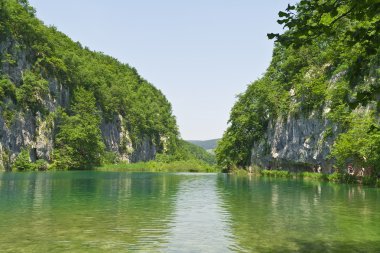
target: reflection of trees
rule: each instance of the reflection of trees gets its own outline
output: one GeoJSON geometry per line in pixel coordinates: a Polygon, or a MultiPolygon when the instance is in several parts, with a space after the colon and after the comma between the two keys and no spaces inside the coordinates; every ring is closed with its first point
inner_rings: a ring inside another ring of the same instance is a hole
{"type": "Polygon", "coordinates": [[[380,209],[379,199],[380,193],[377,189],[364,189],[354,186],[337,185],[315,182],[304,182],[292,180],[282,179],[229,176],[218,177],[218,187],[227,209],[230,213],[232,232],[238,244],[248,252],[321,252],[342,250],[340,252],[356,252],[360,251],[373,252],[379,251],[380,241],[378,237],[380,230],[380,213],[375,211],[380,209]]]}
{"type": "Polygon", "coordinates": [[[179,179],[178,177],[163,174],[137,173],[77,172],[57,172],[53,173],[14,173],[2,174],[0,189],[0,232],[2,236],[0,240],[2,250],[12,249],[18,251],[16,249],[45,251],[81,249],[85,251],[114,250],[123,251],[136,248],[143,250],[156,249],[168,229],[167,225],[173,211],[173,203],[179,179]]]}
{"type": "Polygon", "coordinates": [[[215,253],[225,252],[229,249],[234,247],[235,244],[231,235],[229,225],[229,214],[225,210],[216,189],[216,175],[212,174],[204,175],[200,174],[192,175],[188,174],[183,177],[179,185],[176,202],[176,208],[175,213],[171,222],[171,229],[168,235],[167,247],[162,252],[217,252],[215,253]]]}

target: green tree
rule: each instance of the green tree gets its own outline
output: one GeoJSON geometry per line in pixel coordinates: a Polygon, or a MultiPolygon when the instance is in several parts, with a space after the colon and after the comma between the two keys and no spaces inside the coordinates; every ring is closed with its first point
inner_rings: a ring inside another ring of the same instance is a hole
{"type": "Polygon", "coordinates": [[[373,113],[362,115],[353,113],[349,130],[339,136],[334,145],[332,151],[332,155],[337,161],[337,165],[341,168],[346,168],[347,164],[351,163],[356,166],[360,166],[372,168],[376,171],[380,171],[380,127],[373,113]]]}
{"type": "Polygon", "coordinates": [[[279,42],[286,46],[293,45],[298,48],[303,45],[308,44],[312,44],[314,40],[322,36],[333,38],[337,38],[342,41],[351,46],[358,43],[372,51],[376,49],[380,42],[380,2],[376,0],[301,0],[297,5],[288,5],[287,10],[278,12],[280,18],[277,22],[284,25],[284,28],[289,28],[289,31],[283,34],[267,34],[270,39],[274,38],[279,42]]]}
{"type": "Polygon", "coordinates": [[[75,90],[74,101],[71,107],[72,116],[67,116],[64,112],[60,118],[61,122],[55,141],[56,149],[54,153],[54,165],[59,169],[86,169],[100,164],[105,147],[102,141],[100,128],[99,128],[101,120],[96,104],[95,98],[92,92],[80,88],[75,90]]]}
{"type": "Polygon", "coordinates": [[[43,110],[43,101],[49,90],[48,87],[48,82],[39,75],[31,71],[25,71],[23,74],[22,85],[16,89],[16,97],[19,104],[24,108],[30,109],[35,112],[43,110]]]}
{"type": "Polygon", "coordinates": [[[74,100],[73,107],[67,109],[66,113],[48,112],[43,105],[47,98],[66,107],[68,100],[67,91],[70,90],[70,95],[77,93],[74,89],[81,87],[92,94],[92,102],[97,106],[92,108],[98,108],[104,121],[109,122],[117,121],[122,118],[121,124],[128,132],[132,146],[136,150],[140,147],[143,140],[149,140],[160,154],[167,153],[174,154],[179,140],[179,133],[170,103],[161,92],[151,84],[142,78],[134,68],[100,52],[93,52],[79,43],[73,41],[54,27],[48,27],[35,17],[34,12],[27,0],[0,0],[0,42],[8,44],[0,56],[2,63],[12,66],[3,68],[0,79],[0,97],[3,103],[2,108],[2,113],[7,122],[12,122],[13,116],[26,110],[41,111],[41,120],[45,120],[49,113],[60,115],[57,119],[55,140],[54,165],[58,168],[79,168],[92,166],[90,161],[99,162],[98,156],[102,146],[98,128],[99,124],[99,117],[93,117],[86,111],[82,113],[80,108],[75,108],[77,96],[74,100]],[[7,76],[14,75],[15,66],[29,66],[16,74],[23,76],[21,82],[13,78],[6,82],[7,76]],[[94,141],[95,155],[91,152],[82,152],[89,146],[88,139],[94,141]],[[19,55],[21,51],[26,53],[26,64],[21,62],[19,55]],[[49,90],[47,79],[53,84],[49,90]],[[89,121],[88,126],[79,123],[89,121]],[[15,82],[12,86],[10,81],[15,82]]]}
{"type": "Polygon", "coordinates": [[[34,169],[34,167],[32,163],[31,164],[30,155],[28,149],[22,149],[21,151],[16,158],[15,162],[13,164],[13,169],[20,171],[29,171],[34,169]]]}
{"type": "Polygon", "coordinates": [[[9,97],[13,99],[17,99],[15,98],[16,88],[15,86],[8,77],[0,76],[0,101],[2,101],[5,97],[9,97]]]}

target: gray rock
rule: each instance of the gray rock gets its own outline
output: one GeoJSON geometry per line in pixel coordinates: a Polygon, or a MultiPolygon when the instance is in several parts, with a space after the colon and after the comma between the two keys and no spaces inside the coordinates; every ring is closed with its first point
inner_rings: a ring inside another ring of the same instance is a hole
{"type": "Polygon", "coordinates": [[[319,165],[323,168],[324,172],[331,172],[332,168],[332,161],[327,158],[330,152],[331,148],[338,133],[338,127],[330,122],[326,119],[312,113],[309,115],[295,114],[291,114],[286,118],[280,118],[270,122],[264,137],[260,142],[254,143],[252,150],[251,161],[252,165],[267,168],[280,168],[294,171],[303,170],[311,170],[319,165]]]}
{"type": "MultiPolygon", "coordinates": [[[[39,159],[43,159],[51,162],[54,145],[54,122],[48,114],[54,112],[59,108],[68,108],[71,100],[71,94],[70,89],[61,83],[56,77],[42,73],[48,82],[49,92],[46,96],[42,98],[42,104],[48,113],[43,117],[40,111],[34,114],[28,110],[18,109],[9,98],[4,99],[3,103],[8,103],[11,108],[14,115],[8,123],[3,114],[4,107],[0,107],[0,170],[8,170],[22,148],[28,148],[30,151],[30,157],[32,161],[39,159]]],[[[124,119],[121,115],[117,115],[112,121],[108,122],[103,121],[100,127],[105,145],[107,150],[115,153],[119,160],[127,162],[147,161],[155,157],[157,149],[153,141],[146,136],[132,144],[129,132],[126,127],[128,119],[124,119]]],[[[0,57],[2,61],[0,65],[0,71],[9,77],[12,82],[17,86],[22,85],[22,75],[26,70],[31,69],[34,56],[32,51],[23,47],[9,38],[0,42],[0,57]],[[4,60],[6,56],[8,60],[4,60]]]]}

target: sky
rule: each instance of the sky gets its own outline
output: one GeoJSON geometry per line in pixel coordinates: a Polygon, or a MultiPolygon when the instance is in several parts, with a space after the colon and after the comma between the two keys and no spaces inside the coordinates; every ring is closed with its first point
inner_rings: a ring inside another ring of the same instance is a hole
{"type": "Polygon", "coordinates": [[[53,25],[73,39],[95,51],[100,51],[136,68],[140,75],[162,91],[171,103],[177,120],[182,138],[188,140],[203,140],[221,138],[227,126],[229,114],[238,94],[244,92],[248,84],[261,77],[270,63],[274,42],[267,39],[266,34],[272,32],[282,32],[282,27],[276,22],[278,12],[285,9],[290,1],[294,4],[295,0],[268,0],[264,1],[252,0],[123,0],[29,0],[30,4],[37,9],[37,16],[47,25],[53,25]]]}

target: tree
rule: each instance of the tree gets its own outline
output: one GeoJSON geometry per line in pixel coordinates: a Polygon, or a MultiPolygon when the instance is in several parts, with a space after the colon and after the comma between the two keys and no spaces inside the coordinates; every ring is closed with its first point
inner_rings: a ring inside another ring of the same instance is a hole
{"type": "Polygon", "coordinates": [[[23,74],[22,85],[16,89],[16,97],[19,104],[24,108],[28,108],[35,112],[38,111],[43,110],[43,101],[48,93],[49,89],[48,88],[48,82],[39,75],[31,71],[25,71],[23,74]]]}
{"type": "Polygon", "coordinates": [[[352,163],[357,166],[361,166],[373,169],[378,172],[380,171],[380,128],[373,113],[366,114],[368,115],[353,114],[352,116],[350,129],[346,132],[341,134],[336,141],[332,150],[332,155],[337,161],[337,165],[345,169],[348,163],[352,163]]]}
{"type": "Polygon", "coordinates": [[[365,44],[367,49],[372,51],[376,49],[380,42],[380,2],[377,0],[328,0],[324,1],[318,0],[302,0],[296,5],[288,5],[285,11],[280,11],[278,23],[289,29],[289,31],[283,34],[268,33],[268,39],[275,39],[282,44],[286,46],[292,45],[297,48],[306,44],[311,44],[317,38],[322,36],[339,38],[347,44],[352,46],[357,43],[365,44]]]}
{"type": "Polygon", "coordinates": [[[28,149],[22,149],[20,153],[18,155],[14,163],[13,164],[13,168],[19,171],[28,171],[33,170],[34,167],[32,163],[31,164],[30,155],[28,149]]]}
{"type": "Polygon", "coordinates": [[[64,112],[60,117],[61,123],[55,142],[56,149],[54,153],[54,165],[59,169],[86,169],[100,164],[105,147],[101,137],[101,132],[99,127],[100,123],[100,117],[99,112],[96,106],[96,101],[92,92],[80,88],[75,91],[74,101],[71,107],[72,116],[67,116],[64,112]]]}

